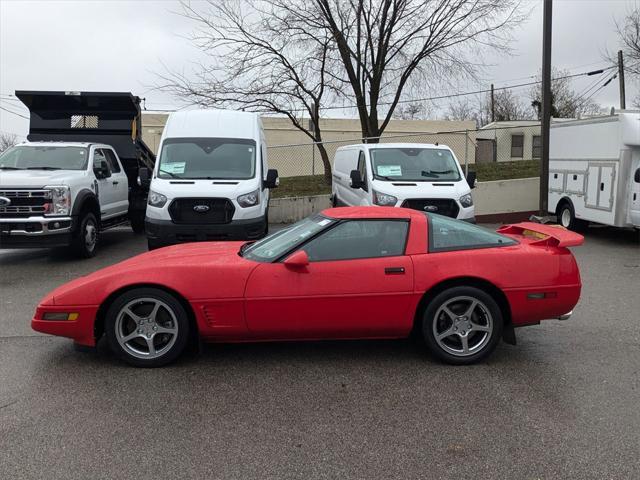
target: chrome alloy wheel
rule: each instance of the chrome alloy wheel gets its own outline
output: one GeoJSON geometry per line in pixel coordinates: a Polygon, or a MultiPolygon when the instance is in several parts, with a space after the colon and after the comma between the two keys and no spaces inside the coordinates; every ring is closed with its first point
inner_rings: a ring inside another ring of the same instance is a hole
{"type": "Polygon", "coordinates": [[[124,305],[117,314],[115,325],[116,338],[121,347],[132,356],[142,359],[152,359],[160,357],[170,350],[178,338],[178,323],[174,312],[167,304],[160,300],[153,298],[137,298],[124,305]]]}
{"type": "Polygon", "coordinates": [[[91,252],[95,249],[97,241],[97,227],[94,221],[90,217],[85,224],[84,233],[84,240],[87,251],[91,252]]]}
{"type": "Polygon", "coordinates": [[[448,300],[437,310],[433,324],[433,335],[439,347],[450,354],[461,357],[471,356],[484,348],[490,341],[494,326],[494,322],[488,307],[476,298],[467,296],[458,296],[448,300]]]}

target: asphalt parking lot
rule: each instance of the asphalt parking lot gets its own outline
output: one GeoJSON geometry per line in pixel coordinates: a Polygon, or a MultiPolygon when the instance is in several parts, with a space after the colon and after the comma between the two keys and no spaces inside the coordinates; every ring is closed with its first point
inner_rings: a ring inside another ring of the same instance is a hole
{"type": "Polygon", "coordinates": [[[637,478],[640,467],[640,249],[632,233],[603,228],[590,228],[585,245],[574,249],[584,281],[583,296],[569,322],[552,321],[517,331],[518,346],[501,345],[487,362],[471,367],[449,367],[433,361],[412,341],[381,341],[213,345],[166,368],[151,370],[129,368],[115,359],[102,344],[96,353],[77,353],[68,340],[35,334],[28,325],[36,303],[45,293],[61,283],[146,250],[146,240],[123,229],[105,233],[98,257],[81,262],[59,251],[35,250],[0,251],[0,479],[166,478],[576,478],[619,479],[637,478]]]}

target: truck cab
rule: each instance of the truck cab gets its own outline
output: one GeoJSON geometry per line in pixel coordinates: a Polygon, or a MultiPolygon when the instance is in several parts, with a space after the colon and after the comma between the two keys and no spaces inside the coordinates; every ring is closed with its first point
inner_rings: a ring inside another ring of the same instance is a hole
{"type": "Polygon", "coordinates": [[[138,99],[130,94],[41,92],[15,92],[31,111],[29,140],[13,147],[0,154],[0,248],[53,247],[70,246],[78,256],[86,258],[96,254],[100,231],[129,222],[135,233],[144,232],[143,218],[147,191],[136,183],[139,164],[153,166],[154,156],[137,136],[140,112],[138,99]]]}

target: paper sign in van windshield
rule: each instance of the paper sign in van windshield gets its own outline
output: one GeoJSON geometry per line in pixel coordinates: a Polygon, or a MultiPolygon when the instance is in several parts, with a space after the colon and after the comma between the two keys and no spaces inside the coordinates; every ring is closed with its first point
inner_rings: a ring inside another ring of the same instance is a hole
{"type": "Polygon", "coordinates": [[[378,175],[385,176],[402,176],[402,171],[400,165],[377,165],[377,171],[378,175]]]}
{"type": "Polygon", "coordinates": [[[186,162],[174,162],[170,163],[163,163],[161,169],[167,173],[174,174],[184,173],[185,167],[186,162]]]}

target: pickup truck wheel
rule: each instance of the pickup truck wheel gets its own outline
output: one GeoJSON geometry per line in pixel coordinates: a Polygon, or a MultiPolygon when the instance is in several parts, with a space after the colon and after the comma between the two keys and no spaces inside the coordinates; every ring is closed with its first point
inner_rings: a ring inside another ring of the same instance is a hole
{"type": "Polygon", "coordinates": [[[501,337],[503,328],[503,320],[500,308],[492,297],[484,291],[477,288],[460,286],[447,289],[435,296],[424,311],[422,327],[424,337],[428,348],[433,355],[446,363],[458,365],[465,365],[475,363],[487,357],[496,347],[501,337]]]}
{"type": "Polygon", "coordinates": [[[95,255],[97,248],[99,230],[98,229],[98,223],[94,214],[90,212],[85,212],[80,218],[80,225],[73,239],[72,248],[75,254],[82,258],[90,258],[95,255]]]}
{"type": "Polygon", "coordinates": [[[111,304],[105,318],[105,331],[110,348],[120,358],[131,365],[139,367],[158,367],[174,361],[184,350],[188,342],[190,327],[187,313],[181,303],[172,295],[162,290],[151,288],[138,288],[124,293],[111,304]]]}

